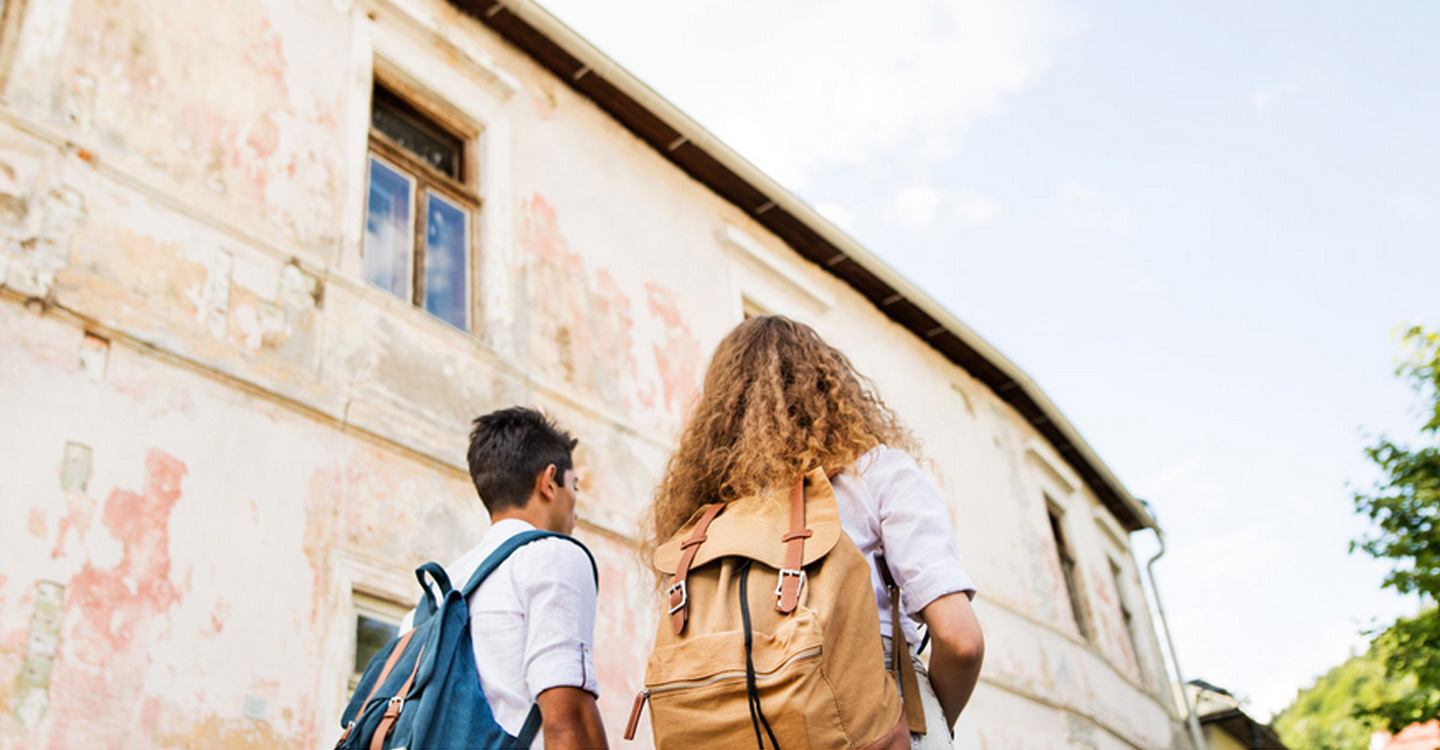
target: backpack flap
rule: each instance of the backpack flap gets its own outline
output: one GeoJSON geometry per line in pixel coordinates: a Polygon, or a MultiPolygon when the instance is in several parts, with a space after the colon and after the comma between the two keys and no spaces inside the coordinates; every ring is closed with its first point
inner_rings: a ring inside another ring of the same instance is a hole
{"type": "MultiPolygon", "coordinates": [[[[723,512],[713,519],[690,565],[695,568],[722,557],[737,556],[752,559],[776,570],[786,567],[786,545],[782,538],[790,527],[791,519],[787,488],[762,495],[729,502],[723,512]]],[[[807,473],[805,495],[805,524],[813,534],[805,540],[802,565],[807,566],[828,554],[838,541],[842,531],[835,494],[822,468],[807,473]]],[[[681,558],[683,542],[692,535],[704,512],[703,507],[666,543],[656,549],[652,561],[655,568],[667,576],[674,575],[681,558]]]]}

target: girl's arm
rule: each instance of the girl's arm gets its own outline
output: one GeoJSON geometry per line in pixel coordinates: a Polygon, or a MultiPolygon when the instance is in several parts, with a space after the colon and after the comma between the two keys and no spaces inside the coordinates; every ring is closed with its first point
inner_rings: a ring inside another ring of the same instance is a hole
{"type": "Polygon", "coordinates": [[[964,592],[959,592],[938,598],[918,613],[927,626],[931,639],[930,680],[944,712],[948,727],[952,728],[970,698],[979,676],[984,653],[984,641],[983,634],[968,597],[964,592]]]}

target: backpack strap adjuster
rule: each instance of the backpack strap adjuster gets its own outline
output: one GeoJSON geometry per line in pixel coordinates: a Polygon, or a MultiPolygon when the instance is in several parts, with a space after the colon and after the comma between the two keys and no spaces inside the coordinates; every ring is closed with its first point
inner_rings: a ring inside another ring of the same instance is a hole
{"type": "Polygon", "coordinates": [[[797,583],[794,588],[794,596],[798,598],[799,594],[803,589],[807,579],[806,572],[802,569],[781,569],[778,573],[779,577],[777,581],[777,585],[774,593],[777,598],[777,608],[780,607],[779,600],[783,599],[783,591],[787,576],[797,578],[797,583]]]}
{"type": "Polygon", "coordinates": [[[688,591],[685,580],[680,580],[666,589],[666,594],[672,603],[667,614],[673,615],[688,605],[688,591]],[[681,597],[677,603],[675,596],[677,591],[681,597]]]}

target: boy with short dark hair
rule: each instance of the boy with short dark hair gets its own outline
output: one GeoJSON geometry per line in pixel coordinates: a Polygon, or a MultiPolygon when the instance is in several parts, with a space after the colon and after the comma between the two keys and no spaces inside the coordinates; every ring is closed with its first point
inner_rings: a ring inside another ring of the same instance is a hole
{"type": "MultiPolygon", "coordinates": [[[[597,592],[592,563],[584,550],[567,539],[545,538],[517,548],[469,597],[470,625],[477,671],[496,720],[509,734],[518,735],[533,706],[539,705],[543,724],[533,747],[567,748],[608,746],[596,702],[597,686],[592,654],[597,592]]],[[[467,456],[472,480],[491,517],[492,525],[478,545],[445,569],[452,581],[466,581],[481,562],[507,539],[530,529],[570,534],[574,529],[577,483],[571,454],[578,441],[556,426],[546,415],[532,408],[511,407],[476,418],[467,456]]]]}

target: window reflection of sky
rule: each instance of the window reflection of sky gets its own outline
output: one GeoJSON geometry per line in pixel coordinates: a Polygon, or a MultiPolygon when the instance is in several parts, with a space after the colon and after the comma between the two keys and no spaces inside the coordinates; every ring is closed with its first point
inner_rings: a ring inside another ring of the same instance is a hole
{"type": "Polygon", "coordinates": [[[371,659],[393,639],[398,635],[399,629],[397,625],[379,620],[362,614],[356,617],[356,644],[354,664],[354,672],[362,673],[371,659]]]}
{"type": "Polygon", "coordinates": [[[410,299],[409,264],[413,239],[411,213],[413,183],[410,179],[372,157],[370,168],[370,185],[367,208],[365,241],[363,251],[363,273],[367,281],[404,299],[410,299]]]}
{"type": "Polygon", "coordinates": [[[462,330],[467,330],[466,290],[467,266],[466,260],[467,216],[462,210],[431,191],[427,196],[427,217],[425,267],[425,310],[462,330]]]}

